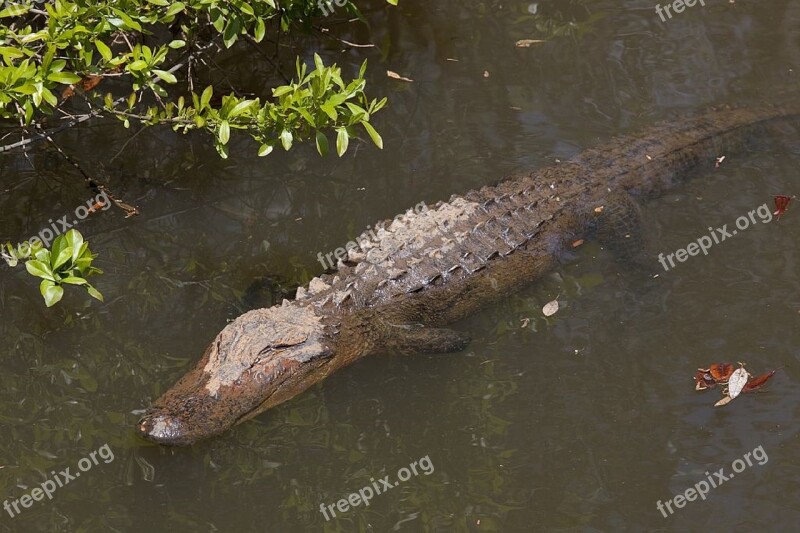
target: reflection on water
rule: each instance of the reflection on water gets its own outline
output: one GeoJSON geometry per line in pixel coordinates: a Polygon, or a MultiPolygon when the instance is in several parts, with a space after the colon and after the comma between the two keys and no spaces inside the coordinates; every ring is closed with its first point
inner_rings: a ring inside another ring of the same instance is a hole
{"type": "MultiPolygon", "coordinates": [[[[0,499],[18,498],[43,482],[52,470],[73,464],[107,442],[117,458],[13,518],[3,513],[0,531],[306,531],[485,531],[758,528],[769,515],[769,527],[781,530],[796,524],[800,456],[794,443],[797,433],[800,284],[793,209],[779,221],[754,226],[730,243],[669,271],[651,279],[634,276],[593,242],[579,248],[574,260],[535,286],[464,322],[475,340],[463,354],[406,357],[377,356],[354,365],[297,398],[220,438],[189,449],[164,449],[141,442],[131,432],[138,412],[186,370],[225,323],[247,309],[274,303],[321,271],[316,253],[337,249],[369,225],[425,200],[432,203],[522,169],[543,166],[621,133],[723,103],[755,104],[791,99],[800,69],[800,1],[781,0],[760,4],[709,2],[662,23],[651,3],[565,0],[530,2],[403,0],[395,11],[376,0],[363,7],[369,23],[344,39],[378,44],[376,49],[341,50],[340,42],[310,40],[308,46],[353,72],[369,56],[372,92],[389,95],[391,107],[377,118],[387,149],[381,152],[365,145],[346,157],[321,160],[311,145],[261,159],[234,141],[231,160],[221,161],[203,136],[178,137],[165,130],[131,134],[112,123],[98,123],[60,135],[61,145],[143,213],[128,220],[112,209],[81,224],[106,274],[97,280],[105,305],[76,296],[47,311],[27,274],[0,271],[0,414],[6,437],[0,440],[0,499]],[[699,364],[747,359],[756,368],[781,368],[766,392],[715,411],[705,395],[693,392],[691,377],[699,364]],[[424,456],[436,467],[431,475],[415,476],[386,493],[327,522],[319,509],[424,456]],[[665,519],[656,507],[761,445],[770,462],[747,471],[665,519]],[[558,296],[563,307],[554,317],[542,318],[541,306],[558,296]],[[385,69],[413,78],[413,83],[382,78],[385,69]],[[514,45],[520,39],[545,40],[522,49],[514,45]]],[[[800,145],[790,140],[727,157],[724,165],[647,206],[645,225],[653,252],[674,250],[780,194],[794,194],[800,145]]],[[[86,200],[80,176],[44,145],[25,156],[2,156],[1,238],[20,239],[86,200]]],[[[259,87],[271,82],[270,74],[245,57],[235,55],[221,65],[232,75],[259,87]]]]}

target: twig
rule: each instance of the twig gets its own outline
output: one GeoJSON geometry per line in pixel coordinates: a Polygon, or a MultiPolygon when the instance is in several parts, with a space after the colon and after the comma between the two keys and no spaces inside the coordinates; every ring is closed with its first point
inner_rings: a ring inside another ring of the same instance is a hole
{"type": "Polygon", "coordinates": [[[280,67],[281,66],[277,63],[263,50],[261,48],[250,35],[246,35],[246,40],[263,58],[269,62],[278,73],[284,80],[286,84],[291,83],[291,79],[287,76],[285,74],[280,67]]]}
{"type": "MultiPolygon", "coordinates": [[[[137,208],[126,203],[113,195],[106,185],[93,178],[86,173],[79,164],[66,154],[47,132],[40,132],[55,148],[63,158],[80,172],[89,186],[94,190],[103,193],[120,208],[126,212],[126,218],[140,214],[137,208]]],[[[37,123],[37,129],[42,129],[37,123]]]]}
{"type": "Polygon", "coordinates": [[[316,26],[312,26],[316,31],[325,36],[329,37],[349,46],[356,48],[370,48],[377,46],[374,44],[359,44],[350,42],[332,34],[325,28],[321,28],[316,26]]]}

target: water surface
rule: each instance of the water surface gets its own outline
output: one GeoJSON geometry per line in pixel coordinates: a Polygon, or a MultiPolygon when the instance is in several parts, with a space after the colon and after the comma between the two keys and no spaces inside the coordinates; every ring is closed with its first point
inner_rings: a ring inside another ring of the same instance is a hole
{"type": "MultiPolygon", "coordinates": [[[[790,529],[798,523],[798,448],[800,265],[795,213],[748,230],[665,273],[654,254],[672,252],[782,194],[796,194],[800,143],[790,138],[727,156],[722,166],[647,204],[644,219],[655,278],[637,276],[594,242],[580,247],[573,259],[536,285],[458,325],[475,339],[464,353],[407,357],[377,356],[361,361],[287,403],[217,439],[183,450],[145,444],[132,433],[139,412],[190,367],[221,327],[247,309],[270,304],[323,270],[316,254],[331,252],[372,224],[425,200],[432,203],[524,169],[546,166],[620,134],[719,105],[793,101],[800,67],[800,1],[786,0],[759,3],[706,1],[662,23],[651,2],[557,0],[533,2],[403,0],[395,10],[378,0],[361,4],[370,26],[337,30],[350,42],[375,42],[374,49],[348,49],[336,41],[309,38],[305,46],[354,74],[364,57],[370,58],[369,94],[389,96],[390,106],[374,119],[386,142],[383,152],[364,142],[345,157],[321,159],[310,145],[258,159],[248,141],[234,141],[231,160],[221,161],[203,135],[177,136],[167,130],[125,131],[114,122],[98,122],[58,135],[59,143],[128,202],[138,205],[142,215],[128,219],[113,209],[80,223],[106,273],[96,281],[107,302],[90,302],[76,291],[55,309],[45,310],[32,277],[3,267],[0,276],[0,499],[16,498],[107,443],[115,455],[12,519],[3,511],[0,531],[590,531],[790,529]],[[753,372],[780,369],[767,391],[714,410],[718,392],[695,393],[691,378],[697,367],[716,361],[746,361],[753,372]],[[768,457],[666,518],[655,507],[760,446],[768,457]],[[326,522],[319,504],[330,504],[426,456],[433,468],[326,522]],[[562,305],[557,315],[544,320],[540,307],[557,296],[562,305]],[[412,78],[413,84],[383,77],[385,69],[412,78]],[[520,38],[546,41],[523,49],[513,45],[520,38]]],[[[27,154],[1,155],[0,238],[23,239],[92,197],[75,170],[42,144],[27,154]]],[[[277,81],[266,66],[255,65],[246,48],[220,59],[226,74],[256,91],[277,81]]]]}

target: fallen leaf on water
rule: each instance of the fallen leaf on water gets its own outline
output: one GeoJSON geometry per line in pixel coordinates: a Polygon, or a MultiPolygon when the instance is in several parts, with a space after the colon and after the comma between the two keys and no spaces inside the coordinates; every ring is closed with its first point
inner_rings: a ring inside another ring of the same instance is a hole
{"type": "Polygon", "coordinates": [[[734,365],[731,363],[714,363],[709,367],[708,371],[713,379],[718,383],[728,380],[734,372],[734,365]]]}
{"type": "Polygon", "coordinates": [[[782,195],[775,195],[774,199],[776,210],[773,214],[780,218],[786,211],[793,197],[782,195]]]}
{"type": "Polygon", "coordinates": [[[744,363],[739,363],[741,367],[735,370],[733,363],[714,363],[706,369],[700,367],[694,375],[695,390],[701,391],[713,388],[720,384],[728,386],[723,391],[724,397],[713,405],[717,407],[724,406],[742,393],[755,391],[766,383],[776,372],[775,370],[755,377],[745,370],[744,363]]]}
{"type": "Polygon", "coordinates": [[[515,44],[516,47],[525,48],[527,48],[534,44],[537,44],[547,42],[543,40],[529,39],[521,39],[523,40],[518,40],[515,44]]]}
{"type": "Polygon", "coordinates": [[[387,76],[391,78],[403,81],[410,82],[415,81],[411,79],[403,76],[395,72],[388,70],[387,71],[387,76]]]}
{"type": "Polygon", "coordinates": [[[580,246],[585,243],[583,239],[578,239],[572,243],[572,247],[575,248],[580,246]]]}
{"type": "Polygon", "coordinates": [[[714,407],[724,406],[725,405],[731,401],[733,399],[729,396],[725,396],[714,404],[714,407]]]}
{"type": "Polygon", "coordinates": [[[741,366],[739,369],[735,370],[728,380],[728,396],[732,399],[736,398],[741,392],[744,387],[747,383],[750,374],[741,366]]]}
{"type": "Polygon", "coordinates": [[[767,382],[776,372],[776,369],[769,372],[753,378],[748,381],[742,390],[742,394],[743,393],[751,392],[759,388],[767,382]]]}
{"type": "Polygon", "coordinates": [[[544,316],[548,317],[553,315],[557,313],[559,309],[559,304],[557,300],[554,300],[547,303],[542,309],[544,316]]]}
{"type": "Polygon", "coordinates": [[[698,369],[694,377],[696,385],[696,390],[700,391],[716,387],[717,383],[710,374],[707,370],[698,369]]]}

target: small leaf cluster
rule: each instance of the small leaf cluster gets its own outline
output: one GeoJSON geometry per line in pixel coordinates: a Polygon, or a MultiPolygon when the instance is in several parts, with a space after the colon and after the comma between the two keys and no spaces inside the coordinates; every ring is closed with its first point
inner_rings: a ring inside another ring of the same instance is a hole
{"type": "Polygon", "coordinates": [[[362,65],[358,78],[346,84],[341,75],[341,69],[335,65],[325,66],[319,56],[315,54],[315,69],[309,73],[305,64],[297,62],[297,81],[272,90],[275,103],[224,94],[218,107],[212,106],[213,87],[209,86],[200,94],[191,93],[191,102],[180,96],[176,103],[170,102],[163,107],[151,106],[144,115],[134,115],[135,97],[131,96],[127,101],[128,111],[118,112],[110,93],[105,96],[105,106],[128,125],[132,116],[148,124],[170,123],[175,131],[186,132],[195,129],[206,129],[214,133],[216,149],[222,158],[228,158],[228,144],[233,130],[245,130],[259,145],[258,156],[269,155],[277,144],[287,151],[297,142],[314,138],[320,155],[327,155],[329,143],[325,130],[334,130],[336,135],[336,152],[340,156],[346,152],[351,137],[357,134],[356,127],[360,125],[379,148],[383,147],[382,138],[370,123],[371,116],[386,105],[386,99],[370,101],[364,93],[366,60],[362,65]]]}
{"type": "Polygon", "coordinates": [[[90,275],[103,273],[91,264],[96,257],[91,252],[88,244],[77,230],[72,229],[56,238],[51,249],[47,249],[39,242],[19,244],[16,248],[7,242],[4,251],[0,246],[0,254],[12,268],[25,260],[25,266],[28,273],[41,279],[40,291],[48,308],[61,301],[64,293],[63,285],[77,285],[85,287],[89,295],[101,301],[104,297],[86,280],[90,275]]]}

